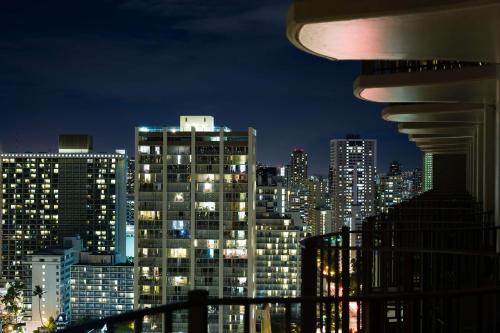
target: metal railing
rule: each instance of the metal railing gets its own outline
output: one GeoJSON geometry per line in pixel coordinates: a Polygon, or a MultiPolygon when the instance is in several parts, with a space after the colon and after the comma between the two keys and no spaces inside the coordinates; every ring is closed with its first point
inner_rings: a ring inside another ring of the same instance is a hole
{"type": "MultiPolygon", "coordinates": [[[[164,333],[173,333],[173,314],[178,311],[188,310],[187,331],[191,333],[207,333],[208,322],[207,317],[209,306],[219,306],[240,305],[245,307],[243,329],[244,333],[251,332],[251,323],[250,318],[252,306],[268,304],[279,304],[285,306],[284,323],[284,328],[281,332],[303,332],[316,332],[316,327],[317,322],[313,317],[300,320],[292,319],[292,309],[293,305],[318,307],[334,307],[349,303],[365,303],[385,301],[408,302],[416,303],[425,300],[433,300],[441,298],[449,298],[458,297],[496,295],[500,294],[500,287],[484,287],[479,289],[449,290],[433,292],[378,294],[340,297],[326,296],[286,298],[276,297],[254,298],[234,298],[210,299],[207,292],[203,290],[193,290],[188,295],[188,301],[168,304],[152,308],[138,310],[77,325],[66,327],[61,333],[79,333],[98,332],[102,330],[109,333],[124,332],[116,327],[123,327],[123,324],[130,324],[130,332],[143,332],[143,327],[146,318],[161,315],[163,319],[164,333]]],[[[328,319],[328,312],[324,317],[333,323],[333,315],[328,319]]],[[[338,329],[342,332],[351,332],[343,330],[338,329]]]]}
{"type": "Polygon", "coordinates": [[[431,192],[405,203],[398,205],[387,214],[368,218],[356,231],[344,226],[341,232],[318,236],[303,240],[302,265],[302,296],[335,297],[341,299],[341,303],[319,307],[312,304],[302,308],[302,321],[313,317],[316,324],[301,331],[307,333],[316,331],[369,332],[450,332],[458,331],[487,332],[499,331],[500,325],[497,316],[485,316],[485,309],[500,310],[500,255],[496,251],[497,238],[500,230],[500,226],[493,226],[491,212],[482,213],[475,202],[467,195],[451,195],[431,192]],[[369,300],[351,303],[350,296],[370,296],[369,300]],[[482,292],[485,287],[492,293],[488,296],[482,292]],[[404,298],[410,295],[414,297],[410,300],[404,298]]]}
{"type": "Polygon", "coordinates": [[[446,61],[436,60],[391,60],[379,60],[375,61],[362,61],[362,74],[365,75],[391,74],[398,73],[408,73],[432,71],[458,70],[469,67],[478,67],[487,64],[483,62],[446,61]]]}
{"type": "MultiPolygon", "coordinates": [[[[285,309],[280,313],[273,313],[273,326],[278,320],[283,324],[275,332],[287,332],[314,333],[318,332],[398,332],[412,333],[433,332],[500,332],[500,317],[496,315],[500,308],[500,256],[496,249],[500,226],[494,226],[491,212],[483,213],[475,202],[467,195],[445,195],[438,193],[426,193],[418,198],[398,205],[387,214],[371,217],[356,229],[343,228],[340,232],[308,238],[302,241],[301,297],[291,298],[274,297],[256,298],[209,298],[208,291],[196,290],[189,292],[187,301],[139,310],[70,327],[63,332],[88,332],[106,327],[106,332],[126,332],[122,326],[127,325],[128,332],[169,332],[178,331],[179,319],[186,326],[183,330],[191,333],[208,332],[208,327],[213,324],[214,309],[221,311],[222,307],[238,306],[239,323],[233,331],[242,332],[254,332],[259,321],[255,319],[260,305],[273,304],[273,309],[285,309]],[[151,326],[152,318],[156,318],[158,325],[155,330],[151,326]]],[[[220,332],[227,331],[219,327],[220,332]]]]}

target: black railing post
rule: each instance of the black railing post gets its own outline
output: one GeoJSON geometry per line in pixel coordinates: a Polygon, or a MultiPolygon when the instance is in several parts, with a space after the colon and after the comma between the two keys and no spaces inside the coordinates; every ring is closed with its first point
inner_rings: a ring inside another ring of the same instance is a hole
{"type": "MultiPolygon", "coordinates": [[[[306,240],[302,249],[302,263],[301,270],[302,276],[301,295],[304,297],[315,297],[317,289],[317,271],[316,252],[317,244],[313,244],[314,240],[308,242],[306,240]]],[[[301,332],[306,333],[315,333],[317,324],[316,313],[316,305],[311,301],[304,301],[301,305],[301,322],[302,328],[301,332]]]]}
{"type": "Polygon", "coordinates": [[[143,317],[141,316],[134,320],[134,333],[140,333],[142,332],[143,324],[143,317]]]}
{"type": "Polygon", "coordinates": [[[163,315],[164,327],[164,333],[172,333],[173,329],[173,315],[171,309],[170,311],[166,311],[163,315]]]}
{"type": "Polygon", "coordinates": [[[285,328],[286,326],[285,332],[288,333],[292,333],[291,322],[292,321],[291,316],[291,303],[287,302],[285,305],[285,328]]]}
{"type": "Polygon", "coordinates": [[[349,333],[349,303],[350,281],[350,231],[349,227],[345,226],[342,229],[342,293],[342,333],[349,333]]]}
{"type": "Polygon", "coordinates": [[[188,301],[190,304],[188,312],[188,333],[208,333],[208,305],[207,307],[208,299],[208,291],[204,290],[193,290],[188,292],[188,301]]]}
{"type": "MultiPolygon", "coordinates": [[[[246,333],[250,333],[250,304],[245,304],[244,306],[245,310],[244,317],[244,332],[246,333]]],[[[224,330],[219,330],[222,331],[224,330]]]]}
{"type": "Polygon", "coordinates": [[[339,240],[338,236],[335,243],[334,260],[334,277],[335,295],[334,293],[335,298],[334,307],[334,328],[337,333],[340,327],[340,316],[339,301],[341,281],[340,276],[341,273],[340,268],[340,253],[341,249],[339,245],[339,240]]]}

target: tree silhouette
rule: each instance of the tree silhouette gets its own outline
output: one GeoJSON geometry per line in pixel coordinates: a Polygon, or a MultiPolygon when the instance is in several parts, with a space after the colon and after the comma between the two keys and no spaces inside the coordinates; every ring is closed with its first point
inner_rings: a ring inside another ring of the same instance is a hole
{"type": "Polygon", "coordinates": [[[40,285],[36,285],[34,289],[33,294],[34,297],[38,297],[39,309],[39,314],[42,325],[42,327],[46,327],[45,326],[42,316],[41,307],[41,301],[42,297],[45,292],[40,285]]]}
{"type": "Polygon", "coordinates": [[[0,302],[4,305],[4,310],[6,313],[1,315],[6,318],[6,322],[11,323],[16,323],[17,325],[19,315],[23,312],[22,297],[22,290],[24,289],[24,285],[20,280],[16,280],[9,284],[6,294],[0,298],[0,302]]]}

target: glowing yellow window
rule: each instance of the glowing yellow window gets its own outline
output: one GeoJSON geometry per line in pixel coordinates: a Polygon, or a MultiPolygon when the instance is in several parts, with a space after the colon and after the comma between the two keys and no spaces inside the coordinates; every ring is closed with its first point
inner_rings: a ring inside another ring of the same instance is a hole
{"type": "Polygon", "coordinates": [[[185,248],[172,248],[174,249],[169,249],[169,253],[168,257],[171,258],[187,258],[187,249],[185,248]]]}

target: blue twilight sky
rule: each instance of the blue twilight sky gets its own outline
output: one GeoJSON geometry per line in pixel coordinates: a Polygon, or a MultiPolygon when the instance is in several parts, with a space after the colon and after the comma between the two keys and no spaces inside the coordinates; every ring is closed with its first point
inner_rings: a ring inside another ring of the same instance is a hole
{"type": "Polygon", "coordinates": [[[58,133],[87,133],[94,136],[94,145],[97,151],[107,151],[117,148],[132,150],[134,126],[144,125],[177,125],[180,114],[205,114],[214,116],[217,124],[237,129],[256,127],[258,135],[258,159],[264,163],[279,164],[288,162],[291,148],[302,147],[309,153],[311,173],[327,174],[329,139],[343,137],[348,133],[360,133],[363,137],[378,139],[379,170],[385,171],[390,161],[397,158],[407,168],[420,166],[420,153],[405,135],[397,134],[397,125],[382,121],[379,114],[384,105],[360,101],[353,96],[352,84],[360,70],[360,62],[331,62],[300,51],[289,43],[285,35],[287,9],[292,0],[126,0],[44,1],[2,0],[0,6],[0,144],[2,151],[55,151],[58,133]]]}

